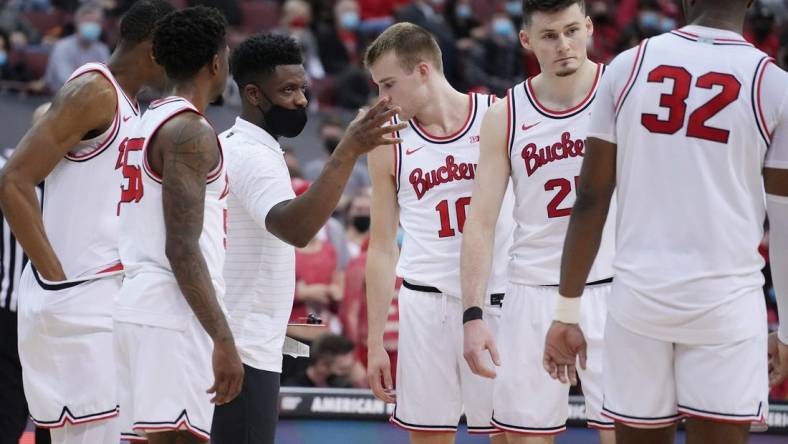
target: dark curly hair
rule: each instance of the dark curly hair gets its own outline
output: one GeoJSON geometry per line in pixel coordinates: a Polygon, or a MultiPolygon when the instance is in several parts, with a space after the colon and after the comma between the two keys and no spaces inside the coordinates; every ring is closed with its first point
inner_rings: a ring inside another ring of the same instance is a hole
{"type": "Polygon", "coordinates": [[[142,0],[134,2],[123,16],[120,23],[120,41],[131,45],[135,45],[152,37],[157,21],[175,10],[174,6],[165,0],[142,0]]]}
{"type": "Polygon", "coordinates": [[[573,5],[574,4],[578,4],[583,12],[585,9],[585,0],[522,0],[523,23],[526,27],[530,24],[533,13],[538,12],[548,12],[548,13],[560,11],[573,5]]]}
{"type": "Polygon", "coordinates": [[[253,82],[256,76],[266,76],[272,74],[278,65],[298,65],[303,64],[303,58],[299,44],[291,37],[275,34],[258,34],[247,39],[237,46],[233,51],[230,62],[230,68],[232,75],[241,90],[246,85],[253,82]]]}
{"type": "Polygon", "coordinates": [[[168,77],[175,80],[183,80],[191,78],[204,66],[210,63],[215,55],[226,47],[226,21],[221,13],[217,9],[201,6],[197,6],[173,12],[160,20],[157,24],[153,39],[153,51],[156,61],[163,66],[168,77]]]}

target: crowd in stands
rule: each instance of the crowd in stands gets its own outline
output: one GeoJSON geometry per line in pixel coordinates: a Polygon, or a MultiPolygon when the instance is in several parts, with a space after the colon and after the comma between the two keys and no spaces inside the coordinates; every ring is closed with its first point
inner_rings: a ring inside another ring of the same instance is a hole
{"type": "MultiPolygon", "coordinates": [[[[521,1],[494,0],[172,0],[177,6],[211,5],[223,12],[231,26],[230,45],[236,44],[252,33],[275,32],[292,36],[301,44],[311,87],[311,108],[328,114],[318,129],[324,150],[316,159],[301,166],[291,152],[287,157],[295,191],[301,194],[316,177],[343,135],[344,123],[330,115],[333,109],[354,110],[371,102],[377,93],[362,63],[365,46],[389,25],[400,20],[419,24],[433,33],[442,47],[445,75],[459,90],[504,94],[506,89],[540,71],[535,57],[522,47],[517,36],[521,25],[521,1]]],[[[364,271],[370,216],[369,178],[364,163],[357,165],[334,217],[308,245],[297,250],[296,293],[291,321],[300,322],[312,312],[322,319],[329,333],[300,339],[313,344],[312,360],[286,360],[283,381],[312,386],[364,386],[366,319],[364,271]]],[[[75,0],[0,0],[0,89],[50,94],[59,88],[75,68],[88,61],[106,61],[116,41],[117,20],[134,0],[105,0],[98,2],[75,0]]],[[[637,44],[640,40],[674,29],[684,24],[679,0],[589,0],[586,8],[596,27],[588,52],[594,61],[608,62],[621,51],[637,44]]],[[[780,27],[788,15],[788,0],[757,0],[751,9],[744,36],[785,68],[788,64],[788,27],[780,27]]],[[[398,314],[395,297],[390,310],[385,339],[389,351],[396,355],[398,314]]],[[[775,295],[769,280],[763,290],[770,308],[770,322],[776,325],[775,295]]],[[[788,400],[788,386],[774,390],[773,397],[788,400]]],[[[761,250],[768,258],[766,239],[761,250]]]]}

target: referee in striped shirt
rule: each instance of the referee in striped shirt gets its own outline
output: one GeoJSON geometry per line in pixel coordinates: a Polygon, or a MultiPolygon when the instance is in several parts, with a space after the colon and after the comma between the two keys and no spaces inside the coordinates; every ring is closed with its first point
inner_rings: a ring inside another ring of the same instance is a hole
{"type": "MultiPolygon", "coordinates": [[[[28,411],[23,389],[22,372],[17,345],[17,286],[23,269],[27,262],[27,258],[14,236],[0,210],[2,225],[0,235],[0,444],[18,444],[26,426],[28,417],[28,411]]],[[[49,432],[44,429],[36,429],[36,444],[50,444],[49,432]]],[[[39,107],[33,114],[33,121],[41,117],[48,107],[48,103],[39,107]]],[[[12,150],[6,149],[0,155],[0,167],[3,167],[12,150]]]]}

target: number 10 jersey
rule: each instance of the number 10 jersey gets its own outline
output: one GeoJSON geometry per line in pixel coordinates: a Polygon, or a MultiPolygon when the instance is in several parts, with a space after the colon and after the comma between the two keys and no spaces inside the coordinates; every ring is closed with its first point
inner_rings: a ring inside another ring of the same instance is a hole
{"type": "MultiPolygon", "coordinates": [[[[404,142],[394,148],[396,187],[404,238],[396,273],[410,283],[433,287],[450,296],[461,297],[460,272],[460,254],[464,224],[468,216],[479,157],[480,128],[485,112],[496,98],[486,95],[470,94],[468,116],[463,126],[454,134],[444,137],[430,136],[415,119],[409,120],[409,126],[397,134],[404,142]]],[[[512,203],[511,190],[507,188],[496,228],[492,268],[488,284],[488,293],[504,293],[506,286],[507,263],[512,231],[512,203]]]]}
{"type": "MultiPolygon", "coordinates": [[[[562,253],[570,215],[575,199],[584,152],[586,135],[590,120],[590,110],[605,67],[599,63],[593,85],[581,103],[570,109],[559,111],[551,110],[541,104],[533,91],[530,79],[511,88],[506,96],[509,120],[507,137],[515,199],[515,228],[509,277],[510,282],[522,285],[558,285],[562,253]]],[[[591,283],[613,277],[612,263],[614,252],[613,220],[609,217],[605,227],[598,254],[587,280],[591,283]]]]}

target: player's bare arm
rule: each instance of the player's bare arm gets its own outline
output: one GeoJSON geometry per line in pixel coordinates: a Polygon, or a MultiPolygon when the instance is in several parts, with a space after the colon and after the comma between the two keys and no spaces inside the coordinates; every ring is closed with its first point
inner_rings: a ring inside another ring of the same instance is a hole
{"type": "MultiPolygon", "coordinates": [[[[770,223],[770,263],[773,273],[779,311],[784,317],[788,312],[788,289],[784,284],[786,271],[788,271],[788,169],[764,168],[764,180],[767,197],[768,214],[770,223]]],[[[770,337],[770,385],[775,386],[780,384],[783,380],[788,379],[788,341],[787,343],[784,333],[779,340],[775,334],[770,337]]],[[[781,327],[781,332],[785,331],[786,327],[781,327]]]]}
{"type": "Polygon", "coordinates": [[[235,347],[231,331],[218,302],[208,269],[199,244],[203,226],[206,179],[209,173],[219,163],[219,149],[215,132],[205,119],[195,113],[184,113],[165,124],[151,143],[150,155],[153,168],[161,172],[166,239],[165,251],[180,289],[197,318],[214,343],[213,363],[216,383],[208,392],[216,394],[212,401],[221,404],[231,401],[240,392],[243,376],[243,368],[235,347]]]}
{"type": "Polygon", "coordinates": [[[383,344],[383,335],[390,305],[394,294],[395,268],[399,253],[396,243],[399,215],[399,211],[393,173],[393,161],[392,146],[380,146],[369,154],[368,164],[372,187],[372,198],[370,240],[368,250],[366,270],[366,277],[368,308],[368,377],[370,386],[377,397],[389,403],[395,402],[394,388],[389,358],[383,344]]]}
{"type": "MultiPolygon", "coordinates": [[[[603,232],[616,182],[616,145],[596,138],[589,138],[587,142],[576,201],[572,210],[562,256],[560,285],[559,290],[561,296],[568,298],[578,298],[582,295],[587,278],[599,248],[603,232]]],[[[564,383],[570,382],[576,384],[577,380],[575,364],[579,355],[581,368],[585,368],[586,354],[586,342],[578,324],[555,321],[547,333],[543,365],[550,375],[564,383]]]]}
{"type": "Polygon", "coordinates": [[[64,280],[66,276],[45,232],[40,206],[34,188],[44,180],[67,153],[82,140],[98,136],[107,130],[113,122],[117,101],[115,89],[105,77],[97,73],[87,73],[68,82],[54,97],[51,107],[44,115],[24,136],[0,174],[0,206],[14,234],[38,271],[45,279],[55,281],[64,280]]]}
{"type": "Polygon", "coordinates": [[[404,129],[407,124],[385,125],[400,109],[396,107],[389,107],[389,98],[384,98],[368,111],[361,111],[349,126],[347,132],[326,164],[318,178],[303,195],[276,205],[271,209],[266,217],[266,227],[268,231],[287,243],[299,247],[304,247],[324,225],[335,209],[358,158],[378,146],[396,144],[400,140],[389,137],[394,131],[404,129]]]}
{"type": "MultiPolygon", "coordinates": [[[[511,168],[507,151],[507,127],[508,117],[506,101],[499,101],[490,108],[484,118],[480,133],[480,155],[472,197],[469,217],[466,221],[462,240],[461,261],[461,277],[463,308],[467,310],[472,308],[479,313],[483,308],[492,261],[496,224],[508,183],[511,168]]],[[[493,378],[497,375],[494,369],[486,366],[483,359],[484,352],[489,352],[496,366],[501,364],[493,336],[483,319],[475,319],[464,322],[464,357],[473,373],[484,377],[493,378]]]]}

